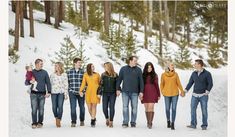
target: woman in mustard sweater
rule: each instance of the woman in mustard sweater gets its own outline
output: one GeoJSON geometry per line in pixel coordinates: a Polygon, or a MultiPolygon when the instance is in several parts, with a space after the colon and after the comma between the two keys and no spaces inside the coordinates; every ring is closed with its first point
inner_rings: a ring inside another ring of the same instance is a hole
{"type": "Polygon", "coordinates": [[[184,95],[184,91],[181,84],[178,74],[175,72],[174,65],[173,63],[168,63],[166,71],[162,74],[161,78],[161,82],[160,87],[162,95],[163,94],[165,102],[165,108],[167,120],[167,127],[172,129],[173,131],[175,128],[174,123],[175,121],[176,113],[177,101],[178,103],[179,89],[181,92],[180,96],[181,94],[182,98],[184,95]],[[170,108],[172,104],[172,108],[171,121],[170,120],[170,108]]]}
{"type": "Polygon", "coordinates": [[[87,65],[87,72],[84,74],[82,82],[80,89],[80,93],[79,91],[80,96],[83,96],[85,94],[85,98],[89,113],[91,117],[91,126],[94,127],[95,127],[96,123],[96,108],[98,103],[99,105],[100,101],[100,96],[97,95],[97,90],[99,86],[100,80],[100,75],[98,73],[94,72],[95,69],[93,63],[92,65],[91,63],[87,65]],[[81,91],[83,91],[86,86],[86,92],[84,93],[81,91]]]}

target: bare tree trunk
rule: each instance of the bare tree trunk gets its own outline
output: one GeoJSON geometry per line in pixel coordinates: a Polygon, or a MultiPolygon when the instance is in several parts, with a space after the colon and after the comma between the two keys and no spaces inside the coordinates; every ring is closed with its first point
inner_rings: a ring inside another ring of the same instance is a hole
{"type": "Polygon", "coordinates": [[[159,7],[160,17],[160,21],[159,25],[160,23],[159,30],[159,46],[160,44],[159,50],[159,54],[161,58],[162,56],[162,4],[160,0],[159,3],[159,7]]]}
{"type": "Polygon", "coordinates": [[[187,43],[189,47],[190,45],[190,30],[191,32],[190,28],[190,24],[188,19],[187,22],[187,43]]]}
{"type": "Polygon", "coordinates": [[[60,2],[58,1],[54,1],[54,5],[55,3],[54,8],[54,12],[55,16],[54,14],[55,20],[54,27],[58,29],[59,25],[59,10],[60,2]]]}
{"type": "Polygon", "coordinates": [[[78,12],[78,8],[77,4],[78,4],[77,0],[73,1],[75,2],[75,11],[78,12]]]}
{"type": "Polygon", "coordinates": [[[169,39],[169,12],[167,4],[167,1],[163,1],[164,5],[164,10],[165,16],[164,20],[165,18],[164,23],[164,30],[166,38],[169,39]]]}
{"type": "Polygon", "coordinates": [[[21,2],[17,1],[15,3],[16,8],[15,6],[16,9],[15,10],[16,14],[15,15],[15,33],[14,44],[14,48],[17,52],[19,49],[19,18],[20,14],[19,16],[20,12],[20,4],[19,3],[21,2]]]}
{"type": "Polygon", "coordinates": [[[209,27],[209,46],[211,44],[212,34],[211,35],[212,31],[212,26],[210,22],[209,27]]]}
{"type": "Polygon", "coordinates": [[[81,14],[82,18],[82,31],[84,32],[88,32],[88,16],[87,5],[87,1],[80,1],[81,14]]]}
{"type": "MultiPolygon", "coordinates": [[[[148,25],[147,27],[148,23],[148,18],[149,20],[148,16],[145,16],[144,19],[144,48],[147,49],[148,49],[148,32],[149,34],[148,25]]],[[[144,1],[144,9],[146,9],[148,8],[148,2],[146,1],[144,1]]],[[[148,15],[150,13],[147,13],[147,10],[143,11],[148,14],[145,15],[148,15]]]]}
{"type": "Polygon", "coordinates": [[[136,21],[136,29],[138,32],[139,28],[139,23],[140,22],[136,21]]]}
{"type": "Polygon", "coordinates": [[[23,1],[20,1],[20,36],[23,37],[24,37],[24,24],[23,11],[24,5],[23,1]]]}
{"type": "Polygon", "coordinates": [[[65,6],[65,5],[64,1],[60,1],[59,4],[60,2],[59,9],[59,22],[61,23],[63,19],[64,21],[65,15],[65,10],[64,12],[65,8],[64,10],[65,6]]]}
{"type": "Polygon", "coordinates": [[[28,5],[29,3],[29,14],[30,28],[30,37],[34,37],[34,27],[33,14],[33,8],[32,1],[29,1],[28,5]]]}
{"type": "Polygon", "coordinates": [[[50,15],[51,17],[50,13],[51,5],[51,1],[44,1],[45,15],[45,23],[47,24],[51,24],[50,15]]]}
{"type": "Polygon", "coordinates": [[[174,7],[174,14],[173,17],[174,15],[173,20],[172,35],[172,41],[174,41],[175,33],[175,22],[176,18],[177,6],[177,0],[175,0],[174,7]]]}
{"type": "Polygon", "coordinates": [[[151,0],[149,2],[148,0],[149,6],[149,12],[148,16],[149,14],[148,23],[148,32],[149,36],[152,36],[152,27],[153,23],[152,19],[153,15],[153,1],[151,0]]]}
{"type": "Polygon", "coordinates": [[[11,3],[12,11],[15,12],[16,12],[16,1],[14,1],[12,0],[11,3]]]}
{"type": "Polygon", "coordinates": [[[23,4],[24,2],[23,14],[24,12],[24,17],[25,19],[29,19],[27,13],[27,9],[28,1],[24,1],[23,4]]]}
{"type": "Polygon", "coordinates": [[[119,18],[118,31],[118,35],[120,38],[121,26],[121,13],[119,13],[119,18]]]}
{"type": "Polygon", "coordinates": [[[109,1],[104,1],[104,24],[105,32],[108,36],[109,32],[109,26],[110,22],[111,18],[110,20],[111,16],[111,2],[109,1]]]}

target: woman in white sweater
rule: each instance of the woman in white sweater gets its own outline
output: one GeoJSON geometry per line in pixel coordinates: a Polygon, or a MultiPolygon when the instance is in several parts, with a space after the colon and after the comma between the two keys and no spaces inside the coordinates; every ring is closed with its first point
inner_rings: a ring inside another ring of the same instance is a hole
{"type": "Polygon", "coordinates": [[[55,72],[51,74],[50,79],[52,87],[51,96],[52,104],[52,108],[56,122],[56,126],[59,127],[61,127],[61,120],[63,112],[63,106],[64,100],[68,98],[68,80],[67,75],[64,71],[63,64],[60,62],[56,62],[55,65],[55,72]]]}

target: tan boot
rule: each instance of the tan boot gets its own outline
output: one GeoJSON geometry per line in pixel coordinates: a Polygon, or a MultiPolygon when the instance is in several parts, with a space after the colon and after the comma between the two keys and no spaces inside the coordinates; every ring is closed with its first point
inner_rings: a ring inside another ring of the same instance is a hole
{"type": "Polygon", "coordinates": [[[109,123],[109,127],[112,128],[113,128],[113,121],[110,121],[109,123]]]}
{"type": "Polygon", "coordinates": [[[61,127],[61,120],[57,118],[56,119],[56,125],[57,127],[61,127]]]}

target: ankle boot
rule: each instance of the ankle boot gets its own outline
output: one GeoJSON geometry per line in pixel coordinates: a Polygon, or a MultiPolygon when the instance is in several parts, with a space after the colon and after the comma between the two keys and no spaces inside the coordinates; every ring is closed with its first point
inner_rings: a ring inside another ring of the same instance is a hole
{"type": "Polygon", "coordinates": [[[172,122],[171,125],[171,130],[175,130],[174,122],[172,122]]]}
{"type": "Polygon", "coordinates": [[[169,119],[167,122],[167,128],[171,128],[171,123],[169,119]]]}

